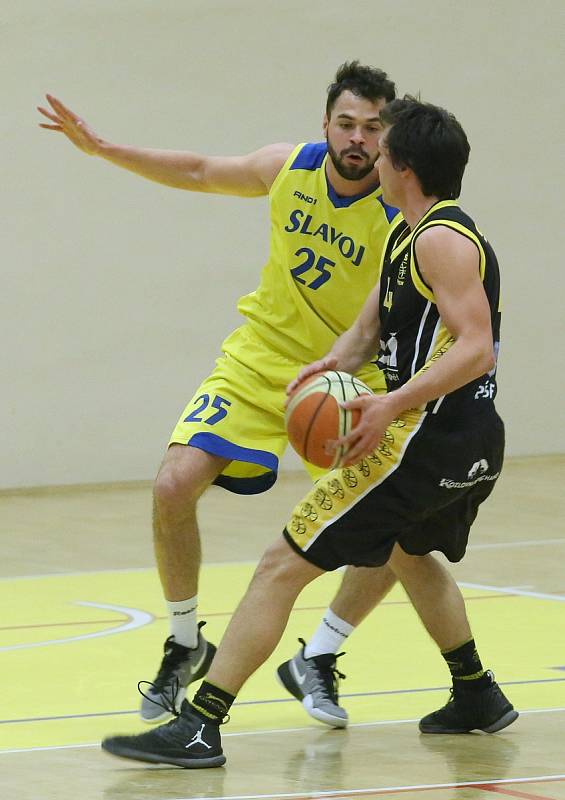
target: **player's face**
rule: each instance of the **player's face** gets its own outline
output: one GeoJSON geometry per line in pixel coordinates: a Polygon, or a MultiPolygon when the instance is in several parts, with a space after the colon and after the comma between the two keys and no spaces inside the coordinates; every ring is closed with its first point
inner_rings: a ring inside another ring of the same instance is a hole
{"type": "Polygon", "coordinates": [[[335,169],[342,178],[354,181],[361,180],[372,171],[378,155],[378,139],[382,129],[379,120],[379,115],[386,102],[383,98],[376,103],[356,95],[349,91],[344,91],[338,98],[331,112],[330,118],[324,117],[324,129],[328,145],[328,152],[335,169]]]}
{"type": "Polygon", "coordinates": [[[379,140],[379,155],[376,164],[378,169],[379,179],[383,193],[383,198],[388,204],[393,205],[398,201],[399,176],[398,171],[392,163],[387,144],[387,136],[390,126],[387,127],[380,131],[379,140]]]}

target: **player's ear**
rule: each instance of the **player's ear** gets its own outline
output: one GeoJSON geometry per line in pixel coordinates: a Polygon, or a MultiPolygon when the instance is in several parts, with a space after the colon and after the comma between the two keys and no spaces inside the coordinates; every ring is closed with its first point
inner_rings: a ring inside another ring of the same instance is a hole
{"type": "Polygon", "coordinates": [[[324,136],[328,137],[327,136],[327,132],[329,121],[327,113],[324,113],[322,128],[324,136]]]}

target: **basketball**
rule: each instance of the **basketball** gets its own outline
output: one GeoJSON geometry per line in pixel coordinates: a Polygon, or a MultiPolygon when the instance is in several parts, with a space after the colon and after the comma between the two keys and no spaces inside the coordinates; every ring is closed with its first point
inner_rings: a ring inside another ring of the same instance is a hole
{"type": "Polygon", "coordinates": [[[360,411],[343,409],[339,403],[353,399],[363,394],[373,394],[372,390],[356,377],[344,372],[330,370],[312,376],[299,385],[289,398],[285,415],[288,438],[295,451],[305,460],[319,467],[330,469],[339,466],[346,453],[345,448],[340,447],[334,452],[326,452],[326,442],[333,441],[349,433],[359,420],[360,411]]]}

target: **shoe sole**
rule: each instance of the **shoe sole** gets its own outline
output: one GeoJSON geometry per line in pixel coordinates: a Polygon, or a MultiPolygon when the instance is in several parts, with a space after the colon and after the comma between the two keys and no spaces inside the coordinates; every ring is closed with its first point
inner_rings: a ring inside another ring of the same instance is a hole
{"type": "MultiPolygon", "coordinates": [[[[215,655],[217,647],[209,642],[207,642],[208,647],[206,655],[198,670],[192,674],[188,683],[185,687],[181,687],[175,699],[177,711],[180,707],[186,695],[188,685],[193,682],[205,676],[215,655]]],[[[169,720],[173,715],[169,712],[165,710],[153,717],[145,717],[140,710],[140,718],[143,723],[151,725],[169,720]]]]}
{"type": "Polygon", "coordinates": [[[429,726],[425,726],[419,725],[420,732],[424,734],[461,734],[470,733],[474,730],[481,730],[486,733],[495,733],[507,727],[515,721],[520,716],[518,712],[513,709],[505,714],[493,724],[480,728],[473,728],[451,729],[429,726]]]}
{"type": "Polygon", "coordinates": [[[102,742],[101,746],[104,751],[110,754],[121,758],[149,763],[168,764],[181,767],[187,769],[195,769],[221,767],[225,764],[226,758],[223,754],[211,757],[195,758],[170,758],[148,753],[144,753],[125,747],[114,747],[102,742]]]}
{"type": "Polygon", "coordinates": [[[496,722],[489,726],[480,729],[487,733],[494,733],[499,731],[505,728],[514,722],[518,717],[519,713],[513,709],[508,712],[496,722]]]}
{"type": "Polygon", "coordinates": [[[289,668],[289,662],[285,662],[277,668],[277,677],[281,685],[296,699],[300,702],[308,715],[317,720],[333,728],[346,728],[349,720],[337,717],[314,707],[311,694],[304,695],[296,685],[289,668]]]}

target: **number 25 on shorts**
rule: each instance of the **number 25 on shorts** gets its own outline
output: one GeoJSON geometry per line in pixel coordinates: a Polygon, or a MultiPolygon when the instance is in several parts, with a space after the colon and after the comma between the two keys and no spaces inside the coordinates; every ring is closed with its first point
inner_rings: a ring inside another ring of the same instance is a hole
{"type": "Polygon", "coordinates": [[[228,408],[232,402],[216,394],[210,404],[210,395],[206,394],[202,394],[195,400],[196,408],[183,420],[186,422],[193,422],[198,423],[203,421],[209,425],[214,425],[224,418],[228,412],[228,408]],[[207,416],[213,407],[215,410],[211,415],[207,416]]]}

